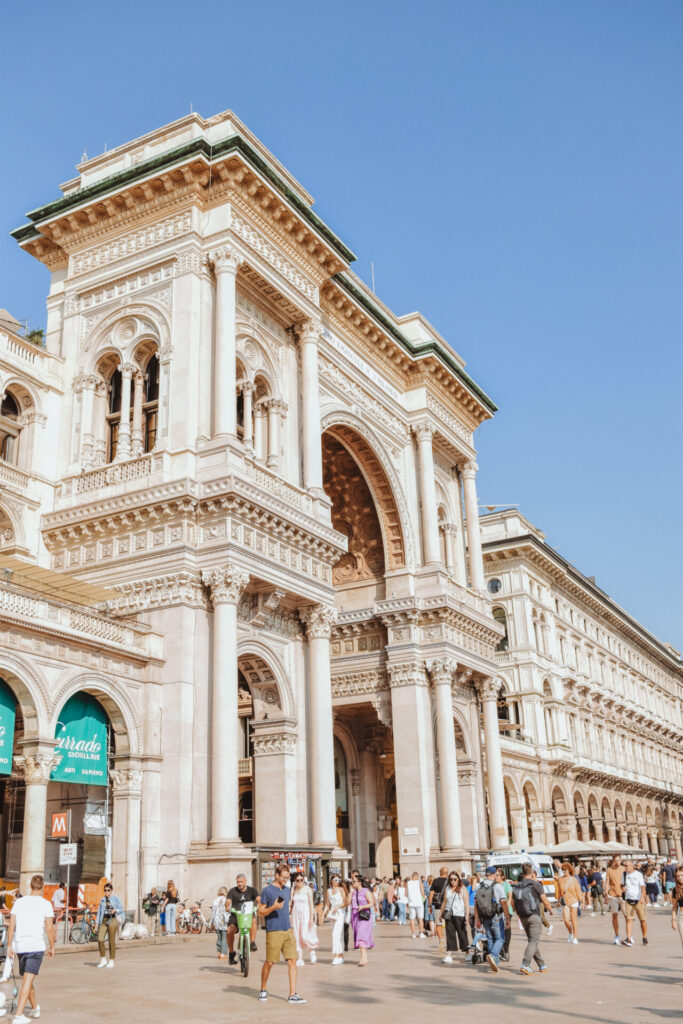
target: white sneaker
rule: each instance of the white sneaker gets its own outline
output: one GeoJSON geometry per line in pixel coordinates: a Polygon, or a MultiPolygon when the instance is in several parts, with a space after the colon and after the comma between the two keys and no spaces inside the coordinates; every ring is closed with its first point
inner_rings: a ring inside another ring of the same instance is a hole
{"type": "Polygon", "coordinates": [[[106,966],[109,970],[115,967],[115,961],[110,959],[106,966]]]}
{"type": "Polygon", "coordinates": [[[18,1015],[13,1018],[13,1024],[30,1024],[30,1018],[29,1018],[23,1014],[22,1015],[18,1015]]]}
{"type": "Polygon", "coordinates": [[[572,936],[571,936],[567,939],[567,943],[571,944],[574,941],[572,936]]]}
{"type": "Polygon", "coordinates": [[[99,968],[103,968],[107,967],[108,961],[106,957],[102,957],[100,961],[97,966],[99,968]]]}
{"type": "Polygon", "coordinates": [[[572,943],[575,944],[579,944],[579,940],[575,937],[574,936],[571,940],[572,943]]]}
{"type": "Polygon", "coordinates": [[[451,955],[447,954],[446,956],[442,958],[442,963],[453,963],[453,959],[451,955]]]}
{"type": "Polygon", "coordinates": [[[315,964],[317,960],[317,956],[314,950],[313,952],[313,949],[310,953],[310,962],[311,964],[315,964]]]}
{"type": "Polygon", "coordinates": [[[549,938],[552,934],[554,926],[555,925],[551,924],[548,927],[547,931],[547,935],[549,938]]]}
{"type": "Polygon", "coordinates": [[[418,937],[413,933],[411,937],[413,938],[411,939],[415,939],[418,937]]]}
{"type": "Polygon", "coordinates": [[[426,936],[424,932],[421,932],[419,937],[422,939],[426,939],[426,936]]]}
{"type": "Polygon", "coordinates": [[[299,958],[298,960],[297,958],[296,965],[297,967],[301,967],[305,966],[305,962],[303,959],[299,958]]]}
{"type": "Polygon", "coordinates": [[[35,1009],[27,1011],[28,1015],[34,1019],[38,1019],[41,1016],[39,1004],[35,1009]]]}
{"type": "Polygon", "coordinates": [[[331,963],[333,966],[343,964],[344,960],[340,957],[334,957],[331,963]]]}
{"type": "Polygon", "coordinates": [[[620,945],[621,943],[619,936],[616,936],[613,942],[614,945],[620,945]]]}

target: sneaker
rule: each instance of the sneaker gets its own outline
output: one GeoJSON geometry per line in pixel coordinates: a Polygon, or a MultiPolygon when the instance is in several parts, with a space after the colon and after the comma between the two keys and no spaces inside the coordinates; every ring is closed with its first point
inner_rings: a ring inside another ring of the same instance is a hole
{"type": "Polygon", "coordinates": [[[13,1024],[30,1024],[30,1018],[29,1018],[23,1014],[17,1015],[13,1018],[13,1024]]]}
{"type": "Polygon", "coordinates": [[[499,972],[499,966],[491,954],[487,954],[486,959],[492,971],[499,972]]]}
{"type": "Polygon", "coordinates": [[[340,965],[344,963],[343,958],[339,957],[334,957],[331,963],[332,966],[340,965]]]}
{"type": "Polygon", "coordinates": [[[305,966],[305,962],[302,958],[298,958],[300,959],[297,959],[296,964],[297,967],[301,967],[305,966]]]}
{"type": "Polygon", "coordinates": [[[108,961],[106,957],[102,957],[100,961],[97,966],[98,970],[100,968],[105,968],[107,965],[108,961]]]}
{"type": "Polygon", "coordinates": [[[416,939],[418,937],[414,934],[412,934],[412,939],[416,939]]]}
{"type": "Polygon", "coordinates": [[[427,937],[424,932],[421,932],[419,936],[419,938],[424,939],[427,937]]]}
{"type": "Polygon", "coordinates": [[[294,993],[288,997],[288,1003],[305,1004],[307,1001],[303,998],[298,995],[299,994],[294,993]]]}
{"type": "Polygon", "coordinates": [[[539,966],[538,970],[542,973],[547,971],[548,969],[547,963],[539,966]]]}
{"type": "Polygon", "coordinates": [[[110,959],[106,966],[109,969],[113,969],[115,966],[115,961],[110,959]]]}
{"type": "Polygon", "coordinates": [[[524,974],[525,975],[532,975],[533,971],[532,971],[531,967],[525,964],[521,964],[523,965],[520,968],[520,973],[524,974]]]}
{"type": "Polygon", "coordinates": [[[268,994],[266,990],[260,990],[258,994],[258,999],[263,1002],[267,1001],[268,997],[268,994]]]}
{"type": "Polygon", "coordinates": [[[573,942],[573,937],[571,936],[569,936],[567,940],[567,943],[572,944],[573,942]]]}
{"type": "Polygon", "coordinates": [[[453,963],[453,959],[451,955],[447,954],[446,956],[442,958],[442,963],[453,963]]]}
{"type": "Polygon", "coordinates": [[[629,947],[633,945],[633,940],[628,938],[625,938],[622,942],[623,945],[629,946],[629,947]]]}
{"type": "Polygon", "coordinates": [[[552,934],[554,927],[555,926],[551,923],[548,927],[547,931],[547,935],[549,938],[552,934]]]}
{"type": "Polygon", "coordinates": [[[592,911],[591,913],[591,917],[595,917],[597,916],[596,912],[592,911]]]}
{"type": "Polygon", "coordinates": [[[233,965],[237,963],[237,954],[234,952],[230,952],[229,955],[229,965],[233,965]]]}
{"type": "Polygon", "coordinates": [[[317,956],[314,950],[313,949],[310,953],[310,962],[311,964],[315,964],[317,960],[317,956]]]}
{"type": "Polygon", "coordinates": [[[250,951],[253,952],[257,952],[257,946],[256,942],[251,942],[250,945],[250,951]]]}
{"type": "Polygon", "coordinates": [[[648,940],[645,936],[643,939],[643,944],[646,945],[648,944],[648,940]]]}
{"type": "Polygon", "coordinates": [[[575,937],[574,936],[571,940],[572,943],[575,944],[579,944],[579,940],[575,937]]]}
{"type": "Polygon", "coordinates": [[[41,1014],[39,1005],[35,1009],[27,1011],[28,1015],[34,1019],[40,1018],[41,1014]]]}
{"type": "Polygon", "coordinates": [[[616,936],[613,943],[615,945],[621,945],[621,940],[619,936],[616,936]]]}

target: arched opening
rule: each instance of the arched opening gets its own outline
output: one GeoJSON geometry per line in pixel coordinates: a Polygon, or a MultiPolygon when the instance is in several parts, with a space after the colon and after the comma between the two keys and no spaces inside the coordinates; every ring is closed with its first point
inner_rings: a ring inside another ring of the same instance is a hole
{"type": "Polygon", "coordinates": [[[596,825],[600,817],[599,807],[595,795],[590,795],[588,803],[588,813],[589,817],[588,822],[588,838],[590,841],[598,839],[596,825]]]}
{"type": "Polygon", "coordinates": [[[17,465],[19,460],[19,439],[21,429],[19,423],[20,410],[18,401],[9,389],[4,395],[0,404],[0,459],[8,463],[17,465]]]}
{"type": "Polygon", "coordinates": [[[503,637],[501,638],[496,647],[496,651],[500,652],[508,650],[509,646],[508,625],[506,613],[502,607],[495,607],[492,611],[493,618],[504,628],[505,632],[503,637]]]}
{"type": "Polygon", "coordinates": [[[337,843],[341,849],[351,849],[350,833],[348,785],[348,776],[346,756],[340,741],[335,735],[334,740],[335,799],[337,843]]]}
{"type": "Polygon", "coordinates": [[[153,451],[156,445],[158,431],[159,399],[159,374],[160,370],[158,356],[153,353],[148,362],[146,368],[146,377],[144,385],[143,420],[143,451],[147,453],[153,451]]]}
{"type": "Polygon", "coordinates": [[[514,739],[522,739],[521,705],[518,699],[509,692],[506,684],[501,684],[497,701],[498,723],[501,734],[514,739]]]}
{"type": "Polygon", "coordinates": [[[538,800],[535,790],[531,784],[527,782],[523,788],[523,794],[527,826],[527,835],[529,844],[533,845],[535,840],[533,828],[532,814],[538,814],[538,800]]]}
{"type": "Polygon", "coordinates": [[[504,785],[505,805],[507,825],[508,842],[511,846],[514,838],[513,829],[513,825],[511,803],[509,785],[506,779],[504,785]]]}
{"type": "Polygon", "coordinates": [[[552,793],[551,803],[553,815],[553,827],[555,844],[558,844],[571,838],[570,832],[567,819],[567,807],[564,795],[559,787],[556,787],[552,793]]]}
{"type": "Polygon", "coordinates": [[[576,793],[574,797],[574,809],[577,825],[577,838],[580,840],[585,842],[589,838],[586,832],[584,817],[585,819],[585,810],[583,800],[580,794],[576,793]]]}

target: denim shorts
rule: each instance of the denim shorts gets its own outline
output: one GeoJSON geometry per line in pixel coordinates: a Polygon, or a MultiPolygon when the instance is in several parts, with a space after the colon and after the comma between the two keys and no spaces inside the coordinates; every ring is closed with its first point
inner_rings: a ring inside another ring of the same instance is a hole
{"type": "Polygon", "coordinates": [[[26,973],[38,976],[44,955],[43,951],[35,952],[19,953],[19,972],[22,977],[26,973]]]}

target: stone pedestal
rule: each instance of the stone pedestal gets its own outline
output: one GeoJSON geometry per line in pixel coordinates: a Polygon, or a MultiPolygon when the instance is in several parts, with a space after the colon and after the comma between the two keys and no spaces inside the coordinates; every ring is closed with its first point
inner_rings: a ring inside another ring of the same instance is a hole
{"type": "Polygon", "coordinates": [[[296,724],[294,719],[285,718],[277,720],[253,721],[252,726],[254,778],[254,842],[259,846],[295,845],[297,841],[296,820],[294,801],[289,797],[296,792],[296,724]]]}

